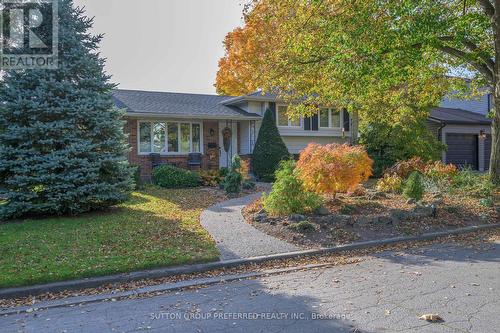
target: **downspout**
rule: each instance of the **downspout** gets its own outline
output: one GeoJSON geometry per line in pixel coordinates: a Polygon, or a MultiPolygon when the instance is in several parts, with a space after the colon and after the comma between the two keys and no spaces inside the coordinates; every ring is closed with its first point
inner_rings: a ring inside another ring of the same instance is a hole
{"type": "MultiPolygon", "coordinates": [[[[439,128],[438,129],[438,139],[443,145],[442,130],[447,125],[445,121],[441,121],[441,124],[439,128]]],[[[445,153],[447,152],[443,151],[442,153],[442,157],[441,159],[443,163],[446,163],[446,158],[445,153]]]]}

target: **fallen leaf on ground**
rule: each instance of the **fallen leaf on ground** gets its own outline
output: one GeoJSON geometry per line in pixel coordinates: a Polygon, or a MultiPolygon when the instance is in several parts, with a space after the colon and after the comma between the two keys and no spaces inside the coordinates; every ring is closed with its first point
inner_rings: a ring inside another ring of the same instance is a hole
{"type": "Polygon", "coordinates": [[[428,321],[429,322],[436,322],[443,321],[443,319],[437,314],[425,314],[421,316],[420,315],[419,319],[428,321]]]}

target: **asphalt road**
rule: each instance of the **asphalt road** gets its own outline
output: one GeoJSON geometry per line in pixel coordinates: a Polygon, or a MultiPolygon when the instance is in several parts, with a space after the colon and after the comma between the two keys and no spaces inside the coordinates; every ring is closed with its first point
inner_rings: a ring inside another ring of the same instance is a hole
{"type": "Polygon", "coordinates": [[[149,298],[98,303],[72,307],[50,309],[34,313],[9,315],[0,317],[0,332],[183,332],[391,332],[500,332],[500,242],[491,246],[480,249],[443,245],[422,249],[383,253],[359,263],[323,269],[310,270],[216,285],[200,289],[167,294],[149,298]],[[417,318],[424,313],[437,313],[445,320],[440,323],[429,323],[417,318]]]}

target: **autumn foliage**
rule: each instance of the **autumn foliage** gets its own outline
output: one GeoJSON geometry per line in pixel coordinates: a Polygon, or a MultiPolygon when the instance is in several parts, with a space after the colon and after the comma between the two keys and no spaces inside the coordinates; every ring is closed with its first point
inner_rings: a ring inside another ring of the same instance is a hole
{"type": "Polygon", "coordinates": [[[373,162],[369,157],[364,148],[360,146],[350,146],[346,144],[337,144],[319,145],[311,142],[301,153],[297,166],[300,179],[302,180],[306,189],[319,194],[333,194],[351,191],[362,182],[367,180],[372,174],[372,168],[373,162]]]}

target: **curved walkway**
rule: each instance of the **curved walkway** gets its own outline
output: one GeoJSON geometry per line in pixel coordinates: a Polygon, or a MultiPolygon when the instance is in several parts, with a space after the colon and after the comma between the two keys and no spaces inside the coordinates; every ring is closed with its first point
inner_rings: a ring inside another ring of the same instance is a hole
{"type": "Polygon", "coordinates": [[[261,194],[259,193],[222,202],[211,207],[202,212],[200,219],[202,225],[213,237],[221,254],[221,260],[245,258],[296,251],[301,250],[301,248],[263,233],[247,223],[242,215],[241,210],[255,199],[259,198],[261,194]]]}

